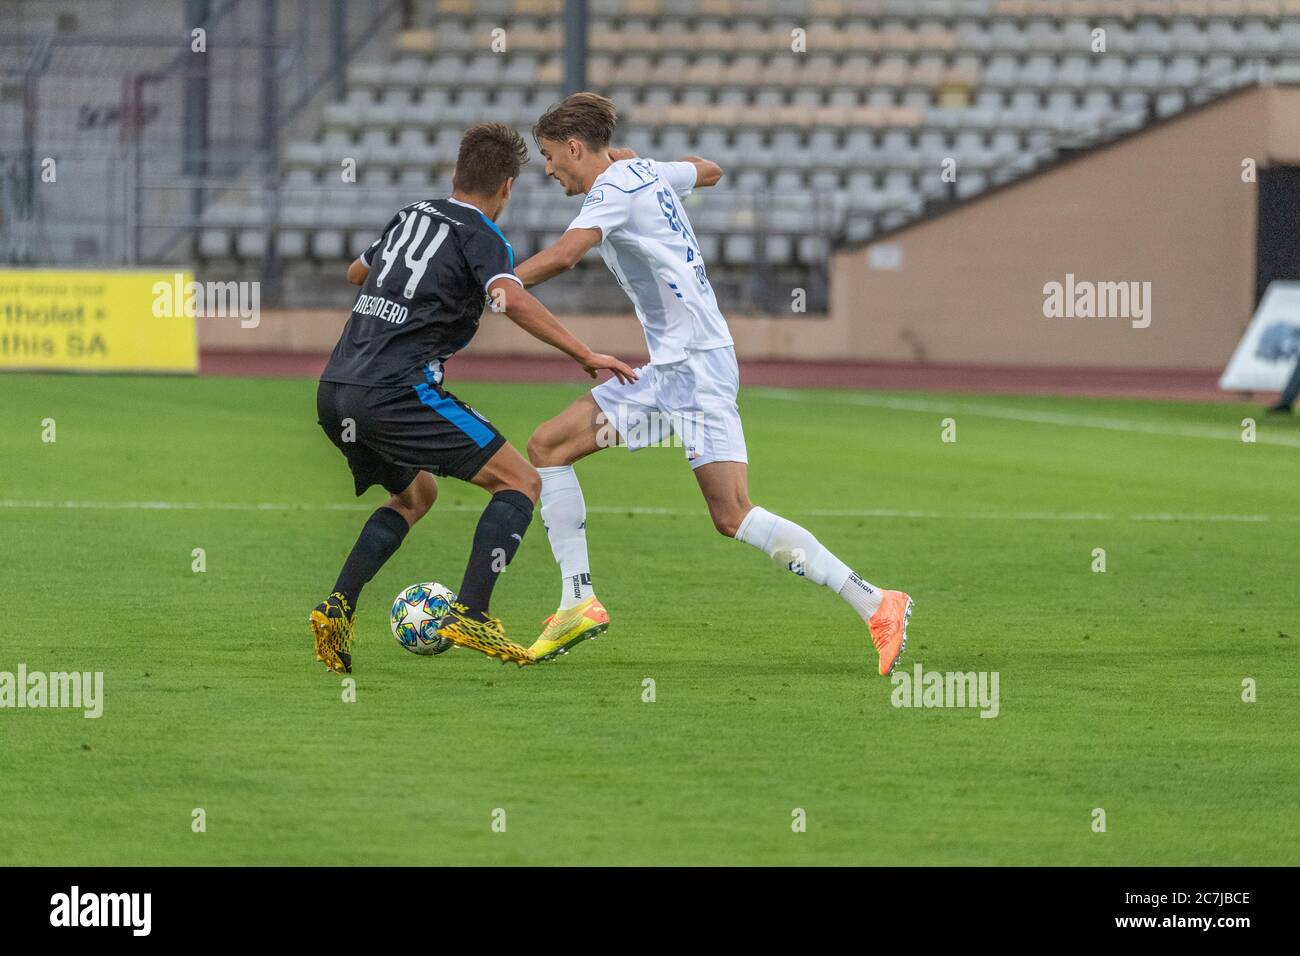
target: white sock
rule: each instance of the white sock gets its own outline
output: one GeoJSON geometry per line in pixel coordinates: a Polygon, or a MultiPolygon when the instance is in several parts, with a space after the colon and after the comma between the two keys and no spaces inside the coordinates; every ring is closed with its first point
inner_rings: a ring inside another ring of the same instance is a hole
{"type": "Polygon", "coordinates": [[[857,611],[864,621],[868,621],[879,607],[882,601],[881,591],[861,578],[856,573],[852,573],[838,593],[848,603],[857,611]]]}
{"type": "Polygon", "coordinates": [[[537,469],[542,479],[541,502],[541,516],[555,559],[560,566],[562,578],[562,591],[560,609],[567,609],[585,601],[593,596],[585,531],[585,501],[573,466],[552,466],[537,469]]]}
{"type": "Polygon", "coordinates": [[[736,533],[736,538],[766,553],[778,565],[817,584],[825,586],[841,596],[867,621],[881,603],[880,591],[859,577],[804,528],[760,507],[754,507],[745,517],[736,533]]]}

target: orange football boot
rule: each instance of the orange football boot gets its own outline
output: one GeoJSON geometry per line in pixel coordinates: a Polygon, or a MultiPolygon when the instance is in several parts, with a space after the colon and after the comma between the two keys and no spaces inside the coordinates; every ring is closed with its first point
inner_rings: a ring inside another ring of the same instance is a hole
{"type": "Polygon", "coordinates": [[[879,654],[879,675],[886,676],[891,675],[906,648],[908,623],[913,609],[913,602],[908,594],[898,591],[884,590],[882,594],[882,602],[868,622],[871,639],[879,654]]]}

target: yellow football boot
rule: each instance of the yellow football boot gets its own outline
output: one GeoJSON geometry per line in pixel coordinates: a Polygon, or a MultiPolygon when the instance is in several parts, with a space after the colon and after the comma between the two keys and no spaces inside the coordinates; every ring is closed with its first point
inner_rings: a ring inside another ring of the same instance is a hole
{"type": "Polygon", "coordinates": [[[598,599],[594,596],[571,608],[559,610],[546,620],[543,632],[529,649],[537,662],[553,660],[584,640],[594,638],[608,630],[610,620],[607,611],[598,599]]]}
{"type": "Polygon", "coordinates": [[[521,666],[535,662],[530,650],[506,638],[501,620],[485,615],[481,617],[471,613],[467,606],[458,602],[451,602],[449,612],[438,622],[437,635],[458,646],[474,649],[490,657],[498,658],[504,663],[512,661],[521,666]]]}
{"type": "Polygon", "coordinates": [[[352,610],[344,596],[336,592],[332,594],[311,612],[309,620],[314,635],[316,659],[324,663],[333,672],[346,674],[351,672],[351,648],[354,636],[352,616],[352,610]]]}

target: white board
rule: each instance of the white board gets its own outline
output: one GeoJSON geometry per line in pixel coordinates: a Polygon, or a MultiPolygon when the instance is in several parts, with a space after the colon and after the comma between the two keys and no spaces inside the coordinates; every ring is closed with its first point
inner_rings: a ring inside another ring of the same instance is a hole
{"type": "Polygon", "coordinates": [[[1285,385],[1300,358],[1300,282],[1274,281],[1268,287],[1251,322],[1240,341],[1219,381],[1220,389],[1236,391],[1280,391],[1285,385]]]}

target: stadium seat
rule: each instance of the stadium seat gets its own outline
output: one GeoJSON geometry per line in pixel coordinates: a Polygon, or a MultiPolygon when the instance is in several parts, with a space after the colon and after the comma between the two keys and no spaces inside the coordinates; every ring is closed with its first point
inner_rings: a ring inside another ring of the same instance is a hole
{"type": "MultiPolygon", "coordinates": [[[[1064,149],[1083,149],[1250,81],[1262,65],[1281,68],[1300,63],[1300,18],[1273,2],[1030,0],[591,0],[588,65],[591,84],[612,96],[625,117],[618,139],[640,154],[670,160],[693,153],[716,159],[728,173],[717,190],[691,198],[692,220],[726,232],[725,239],[709,238],[705,256],[743,268],[767,258],[809,267],[837,241],[874,235],[924,212],[927,199],[966,198],[1027,172],[1064,149]],[[935,173],[949,156],[960,164],[956,184],[942,183],[935,173]],[[790,31],[795,23],[807,31],[808,53],[792,53],[790,31]],[[1106,52],[1093,50],[1097,28],[1105,29],[1106,52]]],[[[381,203],[446,187],[464,126],[489,117],[528,131],[538,115],[559,99],[563,70],[556,0],[444,0],[415,4],[414,34],[376,38],[366,60],[349,65],[343,99],[306,114],[282,152],[284,190],[306,190],[334,180],[345,157],[358,162],[359,182],[315,222],[286,224],[275,240],[281,256],[330,258],[355,253],[358,239],[379,227],[373,210],[381,203]],[[507,53],[492,51],[493,29],[506,28],[507,53]]],[[[535,163],[523,173],[508,215],[520,248],[532,247],[569,221],[575,209],[535,163]]],[[[199,255],[216,259],[254,254],[252,202],[209,208],[196,242],[199,255]]]]}

